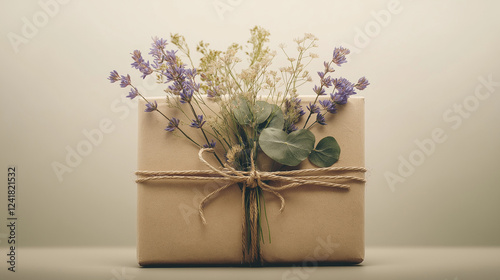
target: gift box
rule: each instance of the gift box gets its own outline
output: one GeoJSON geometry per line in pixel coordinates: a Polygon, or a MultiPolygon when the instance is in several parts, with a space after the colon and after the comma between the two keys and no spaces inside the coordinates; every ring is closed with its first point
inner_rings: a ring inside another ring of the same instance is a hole
{"type": "MultiPolygon", "coordinates": [[[[199,212],[199,204],[202,199],[225,183],[214,178],[209,180],[157,180],[138,183],[138,224],[137,256],[140,266],[158,265],[242,265],[242,223],[244,216],[241,209],[242,203],[241,189],[235,184],[218,193],[204,206],[204,213],[207,223],[203,225],[199,212]]],[[[263,242],[261,246],[261,254],[264,264],[312,264],[335,263],[355,264],[364,261],[364,182],[348,180],[349,189],[342,190],[306,184],[279,192],[287,203],[280,213],[280,199],[264,191],[265,208],[268,222],[263,222],[263,242]]],[[[158,113],[139,110],[138,147],[138,171],[205,170],[209,169],[198,157],[198,148],[183,137],[165,131],[168,121],[158,113]]],[[[337,114],[328,114],[326,118],[334,118],[325,126],[316,125],[310,130],[315,134],[316,142],[327,136],[334,136],[341,147],[340,160],[333,166],[340,167],[364,167],[364,97],[351,97],[346,105],[339,107],[337,114]]],[[[169,117],[184,117],[178,109],[168,108],[164,98],[153,98],[149,100],[158,102],[158,109],[169,117]]],[[[318,168],[306,160],[296,168],[307,169],[318,168]]],[[[314,100],[315,96],[301,96],[303,106],[314,100]]],[[[363,172],[343,172],[342,174],[364,178],[363,172]]],[[[206,156],[206,160],[215,167],[219,164],[212,157],[206,156]]],[[[200,137],[196,131],[187,129],[194,138],[200,137]]],[[[325,171],[319,170],[314,175],[323,176],[325,171]]],[[[144,108],[145,102],[140,99],[139,108],[144,108]]]]}

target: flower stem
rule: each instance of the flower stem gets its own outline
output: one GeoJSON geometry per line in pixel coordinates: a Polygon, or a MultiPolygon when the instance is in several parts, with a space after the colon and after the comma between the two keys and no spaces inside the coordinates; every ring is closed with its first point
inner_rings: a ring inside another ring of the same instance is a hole
{"type": "MultiPolygon", "coordinates": [[[[179,127],[176,128],[189,140],[198,147],[201,147],[201,145],[199,144],[190,137],[179,127]]],[[[131,85],[131,87],[132,87],[136,90],[138,94],[146,103],[150,104],[149,100],[144,97],[137,89],[135,86],[131,85]]],[[[169,121],[171,121],[172,120],[168,117],[166,115],[156,108],[155,107],[155,111],[159,113],[166,119],[169,121]]]]}
{"type": "MultiPolygon", "coordinates": [[[[268,231],[268,235],[269,243],[271,243],[271,233],[269,224],[268,219],[266,208],[265,200],[263,196],[262,190],[259,187],[258,190],[258,199],[262,198],[262,204],[264,211],[264,218],[265,216],[268,231]]],[[[265,239],[264,240],[263,235],[262,238],[263,244],[265,239]]],[[[261,212],[261,207],[259,207],[259,212],[261,212]]],[[[262,226],[262,221],[261,224],[262,226]]]]}
{"type": "MultiPolygon", "coordinates": [[[[307,127],[306,126],[312,114],[312,113],[311,109],[305,123],[304,124],[303,129],[307,127]]],[[[314,101],[313,105],[315,105],[319,97],[319,95],[317,95],[314,101]]],[[[310,128],[309,126],[308,130],[310,128]]]]}
{"type": "Polygon", "coordinates": [[[317,121],[315,121],[306,129],[310,130],[313,125],[317,123],[317,121]]]}
{"type": "MultiPolygon", "coordinates": [[[[201,126],[199,127],[202,132],[203,135],[207,143],[207,145],[210,145],[210,142],[206,134],[204,129],[201,126]]],[[[197,119],[197,115],[195,110],[190,101],[188,104],[189,104],[192,112],[195,118],[196,119],[197,119]]],[[[213,153],[215,157],[221,166],[225,166],[224,165],[216,153],[215,152],[213,153]]]]}

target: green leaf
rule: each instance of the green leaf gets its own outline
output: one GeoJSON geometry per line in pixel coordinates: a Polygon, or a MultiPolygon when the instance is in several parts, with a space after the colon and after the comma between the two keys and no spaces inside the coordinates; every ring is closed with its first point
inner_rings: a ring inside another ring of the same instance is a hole
{"type": "Polygon", "coordinates": [[[271,119],[268,124],[267,127],[270,127],[280,129],[280,130],[283,129],[284,123],[284,116],[282,111],[280,107],[274,104],[273,106],[272,104],[272,112],[270,115],[271,119]]]}
{"type": "Polygon", "coordinates": [[[244,97],[240,97],[232,101],[233,107],[234,105],[233,113],[238,123],[243,126],[252,124],[255,120],[256,125],[263,123],[268,120],[274,109],[273,105],[270,104],[264,101],[256,101],[255,107],[253,105],[253,111],[251,105],[244,97]]]}
{"type": "Polygon", "coordinates": [[[319,167],[328,167],[332,165],[338,161],[340,154],[340,147],[338,143],[335,138],[331,136],[327,136],[319,141],[316,147],[309,156],[309,160],[315,165],[319,167]]]}
{"type": "Polygon", "coordinates": [[[260,124],[257,129],[258,134],[260,134],[262,130],[266,128],[271,127],[279,129],[283,129],[284,123],[284,117],[282,112],[279,106],[273,104],[270,106],[271,110],[271,111],[270,115],[267,120],[260,124]]]}
{"type": "Polygon", "coordinates": [[[254,116],[256,124],[260,124],[264,122],[268,119],[271,114],[273,110],[273,105],[270,104],[264,101],[256,101],[254,113],[254,116]]]}
{"type": "Polygon", "coordinates": [[[314,148],[315,138],[313,133],[306,129],[301,129],[288,134],[281,129],[270,127],[272,128],[267,128],[262,131],[259,138],[259,144],[264,153],[272,159],[281,164],[291,166],[295,166],[301,163],[305,159],[306,159],[314,148]]]}
{"type": "Polygon", "coordinates": [[[253,119],[253,115],[249,105],[248,101],[241,97],[238,98],[232,101],[232,103],[234,106],[233,113],[236,119],[239,124],[244,126],[245,125],[251,124],[251,123],[253,119]]]}

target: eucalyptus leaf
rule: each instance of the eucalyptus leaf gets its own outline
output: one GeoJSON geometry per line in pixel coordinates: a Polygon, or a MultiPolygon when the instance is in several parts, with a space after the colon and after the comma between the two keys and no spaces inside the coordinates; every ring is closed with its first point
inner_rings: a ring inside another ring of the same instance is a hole
{"type": "Polygon", "coordinates": [[[232,102],[234,106],[233,112],[234,116],[239,124],[244,126],[245,125],[251,124],[253,119],[253,115],[249,104],[248,101],[241,97],[240,97],[236,99],[232,101],[232,102]]]}
{"type": "Polygon", "coordinates": [[[268,127],[276,128],[279,129],[283,129],[284,123],[284,116],[282,111],[279,106],[275,105],[272,105],[272,112],[270,116],[271,118],[267,126],[268,127]]]}
{"type": "Polygon", "coordinates": [[[284,117],[282,112],[280,108],[276,105],[272,104],[271,107],[271,111],[270,115],[267,120],[260,124],[257,130],[259,135],[262,130],[266,128],[271,127],[279,129],[283,129],[284,123],[284,117]]]}
{"type": "Polygon", "coordinates": [[[268,119],[271,114],[273,110],[273,105],[270,104],[264,101],[256,101],[254,113],[254,116],[256,124],[260,124],[264,122],[268,119]]]}
{"type": "Polygon", "coordinates": [[[305,159],[306,159],[314,148],[315,138],[313,133],[306,129],[301,129],[288,134],[281,129],[271,127],[263,130],[262,131],[259,138],[259,144],[263,152],[272,159],[281,164],[291,166],[295,166],[301,163],[305,159]]]}
{"type": "Polygon", "coordinates": [[[338,143],[335,138],[331,136],[327,136],[319,141],[315,149],[313,149],[309,156],[310,162],[319,167],[328,167],[332,165],[338,161],[340,154],[340,147],[338,143]]]}

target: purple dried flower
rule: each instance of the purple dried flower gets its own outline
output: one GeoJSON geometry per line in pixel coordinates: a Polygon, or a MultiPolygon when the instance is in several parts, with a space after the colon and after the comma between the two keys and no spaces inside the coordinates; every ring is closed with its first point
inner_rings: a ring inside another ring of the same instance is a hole
{"type": "Polygon", "coordinates": [[[350,50],[341,46],[342,47],[336,48],[334,49],[332,61],[334,63],[338,66],[342,66],[340,65],[347,62],[345,55],[348,55],[350,52],[350,50]]]}
{"type": "Polygon", "coordinates": [[[197,74],[196,69],[186,69],[184,64],[180,64],[176,56],[176,51],[167,51],[164,57],[166,64],[166,69],[162,73],[167,79],[166,83],[172,82],[172,84],[168,86],[168,89],[174,94],[181,96],[181,103],[190,103],[192,96],[194,92],[199,92],[200,84],[198,84],[194,81],[197,74]]]}
{"type": "Polygon", "coordinates": [[[181,100],[179,101],[184,104],[185,103],[190,103],[193,95],[193,91],[191,90],[182,90],[180,93],[181,100]]]}
{"type": "Polygon", "coordinates": [[[216,141],[212,140],[211,140],[209,144],[205,144],[204,143],[203,148],[215,148],[216,144],[216,141]]]}
{"type": "Polygon", "coordinates": [[[220,87],[215,85],[214,84],[211,80],[207,79],[206,75],[202,74],[201,75],[201,79],[205,81],[206,81],[208,87],[206,91],[207,96],[211,98],[215,97],[217,96],[220,89],[220,87]]]}
{"type": "Polygon", "coordinates": [[[216,96],[217,96],[217,89],[215,87],[212,89],[207,89],[207,97],[212,98],[216,96]]]}
{"type": "Polygon", "coordinates": [[[332,63],[325,61],[324,64],[325,68],[325,72],[327,73],[330,72],[334,72],[335,70],[329,65],[332,63]]]}
{"type": "Polygon", "coordinates": [[[147,62],[146,63],[142,57],[141,52],[138,50],[134,50],[134,52],[132,54],[132,58],[134,61],[131,65],[135,68],[139,70],[143,74],[142,78],[144,79],[146,76],[150,75],[153,71],[150,66],[149,61],[147,62]]]}
{"type": "Polygon", "coordinates": [[[285,99],[284,109],[283,114],[284,112],[284,125],[283,129],[285,132],[290,133],[298,129],[295,125],[299,122],[301,118],[305,113],[302,107],[301,103],[301,99],[297,98],[292,98],[290,99],[285,99]]]}
{"type": "Polygon", "coordinates": [[[169,121],[169,123],[165,129],[167,131],[172,132],[177,128],[178,128],[180,120],[179,122],[179,120],[175,118],[171,118],[169,121]]]}
{"type": "Polygon", "coordinates": [[[193,122],[190,125],[191,127],[196,128],[202,128],[202,127],[206,121],[203,120],[203,115],[198,115],[196,119],[191,121],[193,122]]]}
{"type": "Polygon", "coordinates": [[[184,72],[187,77],[191,79],[195,79],[194,78],[197,74],[197,73],[196,69],[191,69],[189,68],[184,71],[186,72],[184,72]]]}
{"type": "Polygon", "coordinates": [[[320,100],[319,102],[325,110],[329,113],[333,114],[337,112],[337,110],[335,104],[330,100],[320,100]]]}
{"type": "Polygon", "coordinates": [[[129,93],[126,97],[132,99],[133,99],[138,96],[139,92],[138,91],[135,87],[132,87],[129,93]]]}
{"type": "Polygon", "coordinates": [[[131,64],[134,68],[138,68],[140,64],[142,64],[144,61],[144,59],[143,59],[140,51],[138,50],[134,50],[132,54],[132,59],[135,61],[131,64]]]}
{"type": "Polygon", "coordinates": [[[143,79],[147,76],[153,73],[153,71],[150,66],[149,61],[146,63],[142,64],[141,68],[138,70],[143,74],[142,77],[143,79]]]}
{"type": "Polygon", "coordinates": [[[355,88],[359,90],[363,90],[370,84],[366,78],[365,77],[361,77],[358,81],[356,85],[355,84],[355,88]]]}
{"type": "MultiPolygon", "coordinates": [[[[199,91],[200,85],[201,84],[196,83],[192,80],[191,79],[189,80],[185,80],[182,84],[183,88],[189,91],[199,91]]],[[[185,69],[188,70],[190,69],[185,69]]]]}
{"type": "Polygon", "coordinates": [[[325,89],[323,87],[319,87],[315,85],[313,89],[314,92],[318,95],[324,95],[325,93],[325,89]]]}
{"type": "Polygon", "coordinates": [[[121,80],[120,76],[116,70],[114,70],[110,72],[110,77],[109,75],[108,81],[109,79],[111,83],[114,83],[121,80]]]}
{"type": "Polygon", "coordinates": [[[162,38],[154,37],[152,47],[156,49],[160,49],[161,50],[165,48],[167,44],[168,44],[166,40],[162,38]]]}
{"type": "Polygon", "coordinates": [[[309,105],[305,107],[312,113],[318,113],[320,112],[320,108],[315,104],[309,103],[309,105]]]}
{"type": "Polygon", "coordinates": [[[317,124],[318,122],[321,125],[326,125],[326,121],[324,115],[323,115],[320,113],[318,113],[316,117],[317,124]]]}
{"type": "Polygon", "coordinates": [[[159,69],[162,65],[162,61],[155,59],[153,61],[152,67],[156,69],[159,69]]]}
{"type": "Polygon", "coordinates": [[[301,104],[301,99],[297,98],[292,98],[294,99],[286,99],[285,102],[285,111],[291,111],[299,117],[299,118],[305,114],[301,104]]]}
{"type": "Polygon", "coordinates": [[[164,48],[166,47],[167,43],[167,41],[162,38],[158,39],[158,37],[154,37],[153,40],[152,46],[150,50],[149,54],[152,55],[154,59],[154,63],[153,67],[158,68],[159,68],[159,63],[161,63],[163,59],[162,60],[164,48]]]}
{"type": "Polygon", "coordinates": [[[295,110],[298,112],[299,116],[300,117],[304,115],[305,115],[305,111],[303,110],[302,106],[299,107],[295,110]]]}
{"type": "Polygon", "coordinates": [[[168,51],[166,51],[166,56],[164,58],[169,64],[169,66],[174,67],[172,66],[177,66],[177,61],[176,52],[178,51],[172,50],[168,51]]]}
{"type": "Polygon", "coordinates": [[[333,83],[333,79],[329,76],[325,77],[325,78],[321,80],[321,83],[328,88],[328,87],[332,86],[333,83]]]}
{"type": "Polygon", "coordinates": [[[120,86],[121,87],[123,88],[129,86],[131,83],[130,75],[127,74],[127,76],[122,75],[121,77],[120,86]]]}
{"type": "Polygon", "coordinates": [[[337,91],[336,93],[331,95],[332,100],[336,103],[342,105],[346,104],[349,97],[352,95],[356,94],[356,93],[353,86],[351,82],[346,79],[341,77],[342,78],[336,79],[335,78],[333,82],[337,91]]]}
{"type": "Polygon", "coordinates": [[[297,130],[299,128],[294,124],[290,124],[288,127],[288,133],[290,133],[297,130]]]}
{"type": "Polygon", "coordinates": [[[146,106],[145,112],[151,112],[156,110],[157,108],[157,102],[155,101],[154,100],[154,104],[150,102],[147,103],[146,106]]]}

